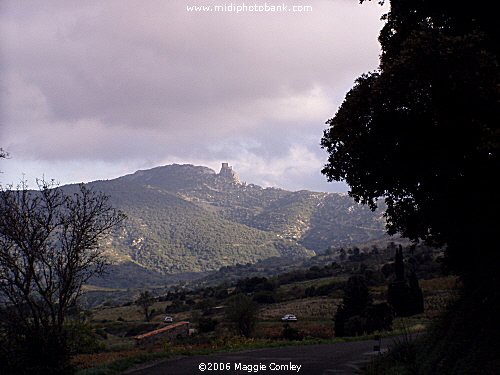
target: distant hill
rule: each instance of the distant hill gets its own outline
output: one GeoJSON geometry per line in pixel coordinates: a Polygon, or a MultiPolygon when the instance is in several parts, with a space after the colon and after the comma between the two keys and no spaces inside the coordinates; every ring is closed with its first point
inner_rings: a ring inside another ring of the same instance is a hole
{"type": "MultiPolygon", "coordinates": [[[[140,171],[113,180],[92,182],[87,185],[110,196],[113,205],[129,216],[123,228],[112,236],[106,244],[107,250],[117,264],[127,264],[127,270],[133,271],[129,261],[153,273],[149,276],[155,280],[160,280],[159,275],[216,270],[225,266],[250,263],[272,257],[305,258],[333,247],[354,245],[382,237],[384,233],[384,221],[379,212],[373,213],[367,208],[357,204],[347,195],[306,191],[292,192],[275,188],[265,188],[252,184],[242,183],[230,166],[224,163],[219,173],[205,167],[189,165],[171,165],[140,171]]],[[[76,185],[67,185],[63,189],[72,190],[76,185]]]]}

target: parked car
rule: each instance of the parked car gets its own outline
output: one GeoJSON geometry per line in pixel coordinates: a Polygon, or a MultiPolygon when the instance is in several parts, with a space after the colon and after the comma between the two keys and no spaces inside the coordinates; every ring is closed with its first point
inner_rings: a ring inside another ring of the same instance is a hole
{"type": "Polygon", "coordinates": [[[291,314],[287,314],[285,315],[280,319],[283,321],[297,321],[297,317],[295,315],[291,314]]]}
{"type": "Polygon", "coordinates": [[[164,321],[164,322],[169,323],[173,322],[173,318],[170,316],[165,316],[164,321]]]}

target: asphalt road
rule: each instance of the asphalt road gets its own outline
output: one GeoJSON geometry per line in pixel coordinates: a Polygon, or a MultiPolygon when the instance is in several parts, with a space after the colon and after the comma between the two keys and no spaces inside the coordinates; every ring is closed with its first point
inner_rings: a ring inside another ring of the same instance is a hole
{"type": "MultiPolygon", "coordinates": [[[[377,342],[370,340],[355,342],[263,349],[240,352],[188,357],[165,360],[155,364],[126,372],[130,375],[179,375],[192,374],[196,375],[207,374],[253,374],[278,375],[299,374],[303,375],[340,374],[358,374],[361,366],[371,361],[379,353],[373,351],[373,347],[377,342]]],[[[393,342],[392,338],[382,339],[382,351],[386,350],[387,346],[393,342]]]]}

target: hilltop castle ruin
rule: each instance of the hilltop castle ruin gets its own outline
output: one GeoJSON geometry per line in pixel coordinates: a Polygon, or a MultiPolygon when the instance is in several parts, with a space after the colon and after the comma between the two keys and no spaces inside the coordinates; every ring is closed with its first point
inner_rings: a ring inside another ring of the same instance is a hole
{"type": "Polygon", "coordinates": [[[229,181],[235,183],[241,183],[237,174],[227,162],[223,162],[219,173],[218,176],[222,178],[227,181],[229,181]]]}

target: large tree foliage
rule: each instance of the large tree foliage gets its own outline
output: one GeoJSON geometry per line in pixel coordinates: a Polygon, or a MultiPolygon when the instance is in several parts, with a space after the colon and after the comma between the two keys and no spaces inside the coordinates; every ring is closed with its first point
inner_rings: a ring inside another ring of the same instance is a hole
{"type": "Polygon", "coordinates": [[[496,176],[499,170],[498,152],[499,148],[499,48],[495,12],[486,6],[425,0],[413,1],[393,0],[379,39],[382,47],[380,65],[377,71],[359,77],[335,116],[326,123],[331,126],[324,133],[322,145],[329,152],[329,159],[322,172],[331,180],[344,180],[351,186],[350,195],[375,209],[377,200],[383,196],[387,205],[386,216],[389,234],[399,232],[412,239],[423,239],[447,245],[451,263],[470,285],[479,281],[479,272],[488,283],[495,277],[498,253],[495,248],[498,208],[496,176]]]}
{"type": "Polygon", "coordinates": [[[28,190],[25,182],[16,188],[0,188],[0,355],[2,371],[18,373],[49,373],[68,372],[65,323],[69,310],[75,307],[83,285],[91,276],[101,274],[106,263],[101,245],[110,230],[123,220],[123,214],[114,210],[109,204],[107,196],[91,191],[83,185],[71,196],[49,183],[41,182],[38,191],[28,190]]]}
{"type": "Polygon", "coordinates": [[[226,315],[229,320],[237,325],[239,334],[246,337],[250,337],[254,329],[257,320],[258,306],[252,299],[243,293],[239,293],[231,297],[227,300],[226,315]]]}

